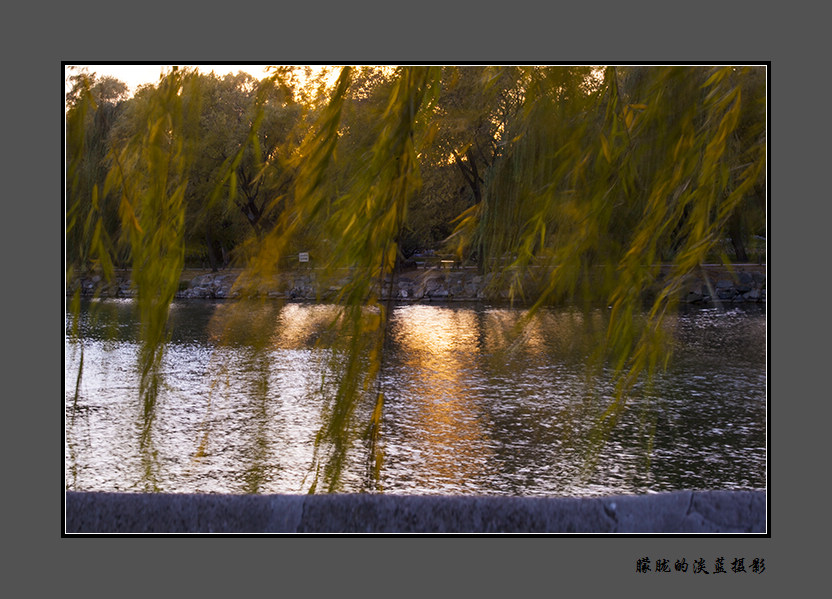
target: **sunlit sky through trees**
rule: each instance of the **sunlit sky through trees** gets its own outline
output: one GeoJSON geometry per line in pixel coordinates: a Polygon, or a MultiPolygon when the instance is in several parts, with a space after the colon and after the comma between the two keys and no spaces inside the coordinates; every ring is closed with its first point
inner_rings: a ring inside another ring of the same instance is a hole
{"type": "MultiPolygon", "coordinates": [[[[83,71],[89,74],[94,73],[100,77],[111,76],[125,83],[131,96],[141,85],[158,83],[161,76],[168,72],[173,65],[162,64],[67,64],[64,73],[66,82],[73,75],[83,71]]],[[[235,74],[241,71],[252,75],[255,79],[260,80],[269,75],[269,64],[193,64],[191,65],[177,65],[184,67],[193,67],[206,74],[213,72],[221,77],[227,74],[235,74]]],[[[301,66],[309,66],[313,71],[335,65],[297,65],[301,66]]],[[[330,81],[331,85],[337,77],[339,70],[335,68],[330,81]]],[[[71,82],[67,86],[67,92],[71,87],[71,82]]]]}
{"type": "MultiPolygon", "coordinates": [[[[138,87],[144,84],[154,84],[158,82],[161,75],[166,74],[172,65],[154,64],[80,64],[76,65],[66,65],[65,72],[65,78],[82,71],[100,76],[111,76],[127,84],[130,94],[134,93],[138,87]]],[[[196,67],[199,71],[207,74],[213,72],[220,77],[230,73],[234,74],[240,71],[248,73],[258,80],[268,76],[268,64],[200,64],[196,65],[178,65],[186,67],[196,67]]]]}

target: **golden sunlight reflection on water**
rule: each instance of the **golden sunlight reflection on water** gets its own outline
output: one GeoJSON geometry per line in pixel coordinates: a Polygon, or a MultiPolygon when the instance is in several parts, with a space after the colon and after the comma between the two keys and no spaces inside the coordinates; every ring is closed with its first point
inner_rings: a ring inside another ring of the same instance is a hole
{"type": "Polygon", "coordinates": [[[488,457],[489,435],[482,423],[477,394],[466,379],[474,364],[480,333],[480,325],[475,312],[415,305],[398,310],[393,324],[395,340],[402,346],[406,369],[413,376],[399,382],[410,389],[398,389],[411,397],[415,429],[421,432],[418,440],[424,460],[420,466],[424,476],[430,477],[437,483],[464,487],[467,481],[482,475],[488,457]]]}

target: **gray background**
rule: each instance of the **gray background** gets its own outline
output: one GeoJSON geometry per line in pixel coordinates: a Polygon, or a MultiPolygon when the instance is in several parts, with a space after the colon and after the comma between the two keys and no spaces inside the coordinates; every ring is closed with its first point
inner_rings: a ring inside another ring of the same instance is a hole
{"type": "Polygon", "coordinates": [[[167,2],[118,5],[103,2],[7,9],[3,56],[7,81],[3,96],[6,136],[4,257],[16,286],[4,296],[6,334],[16,350],[5,355],[6,373],[12,374],[5,397],[4,445],[7,449],[7,545],[15,548],[5,565],[13,586],[83,589],[88,596],[141,595],[162,589],[221,595],[345,592],[396,595],[554,596],[575,591],[687,596],[742,591],[774,595],[788,584],[807,588],[820,579],[826,528],[815,476],[829,454],[817,427],[828,420],[828,401],[816,373],[825,371],[820,306],[801,290],[801,277],[827,275],[814,263],[821,255],[828,194],[818,177],[828,170],[828,76],[821,59],[829,53],[821,16],[792,3],[776,12],[751,3],[738,7],[722,2],[701,2],[672,9],[668,3],[590,3],[566,7],[522,1],[476,5],[425,2],[399,6],[378,2],[282,5],[201,3],[199,12],[167,2]],[[62,123],[62,62],[121,60],[177,62],[509,62],[518,63],[733,62],[771,60],[770,201],[771,214],[769,292],[770,338],[771,538],[680,537],[340,538],[61,538],[63,492],[61,399],[63,316],[62,209],[56,199],[63,195],[60,138],[62,123]],[[758,576],[636,575],[638,557],[707,558],[722,556],[765,557],[768,572],[758,576]],[[48,234],[34,248],[29,232],[35,224],[48,234]]]}

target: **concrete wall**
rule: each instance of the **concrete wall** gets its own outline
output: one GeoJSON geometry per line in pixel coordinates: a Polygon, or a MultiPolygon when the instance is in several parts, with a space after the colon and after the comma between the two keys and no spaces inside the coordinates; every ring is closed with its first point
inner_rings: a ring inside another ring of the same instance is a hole
{"type": "Polygon", "coordinates": [[[593,498],[546,498],[442,496],[403,496],[372,494],[297,495],[199,495],[66,492],[66,533],[766,533],[766,495],[764,491],[707,491],[593,498]]]}

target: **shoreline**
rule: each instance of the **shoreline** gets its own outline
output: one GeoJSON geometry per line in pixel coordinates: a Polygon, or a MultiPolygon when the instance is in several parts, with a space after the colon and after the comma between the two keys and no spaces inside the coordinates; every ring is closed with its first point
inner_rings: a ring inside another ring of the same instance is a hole
{"type": "MultiPolygon", "coordinates": [[[[387,279],[380,297],[381,301],[392,300],[402,302],[508,302],[512,299],[506,286],[493,275],[481,275],[476,269],[431,267],[424,269],[407,269],[398,274],[393,281],[387,279]]],[[[750,264],[727,265],[702,265],[699,271],[688,276],[678,293],[680,303],[766,303],[766,265],[750,264]]],[[[347,270],[339,279],[318,280],[318,270],[311,268],[286,271],[248,292],[251,296],[284,300],[319,301],[333,301],[350,277],[347,270]]],[[[242,295],[234,286],[243,269],[226,269],[215,272],[205,269],[184,269],[181,276],[176,299],[236,299],[242,295]]],[[[98,276],[80,278],[66,285],[66,295],[71,295],[79,290],[84,297],[127,298],[136,296],[131,281],[131,270],[117,270],[113,282],[108,283],[98,276]]],[[[535,296],[536,283],[529,277],[526,282],[529,296],[535,296]]],[[[667,274],[671,266],[662,266],[657,283],[667,274]]],[[[648,297],[653,290],[644,289],[644,295],[648,297]]],[[[523,298],[513,298],[520,304],[523,298]]]]}

